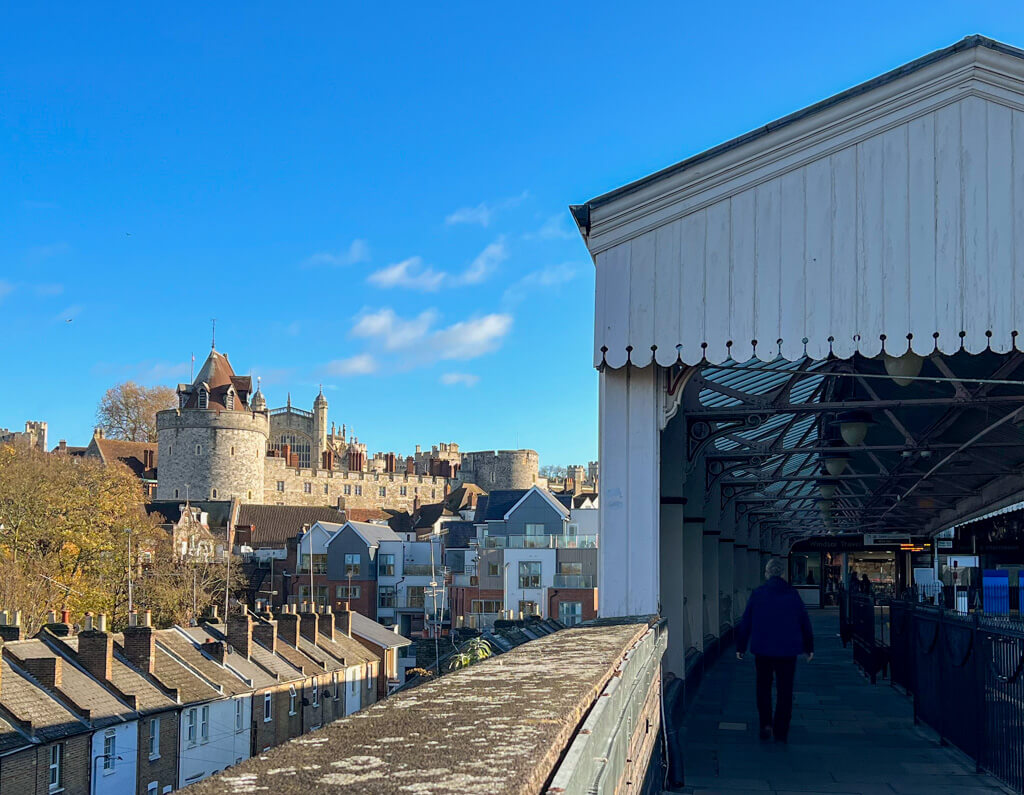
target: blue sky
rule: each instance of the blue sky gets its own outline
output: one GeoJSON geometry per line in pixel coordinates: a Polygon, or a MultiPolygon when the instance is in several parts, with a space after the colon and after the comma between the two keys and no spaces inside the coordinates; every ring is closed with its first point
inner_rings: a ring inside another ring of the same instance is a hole
{"type": "Polygon", "coordinates": [[[565,209],[975,32],[1024,46],[1024,18],[1017,3],[738,4],[709,4],[447,4],[442,11],[420,4],[221,3],[215,4],[7,4],[0,9],[0,375],[0,426],[20,427],[26,419],[48,420],[52,442],[87,443],[99,398],[109,385],[125,379],[172,385],[187,378],[190,356],[205,357],[215,316],[218,344],[239,371],[262,376],[270,404],[309,405],[323,382],[335,422],[347,422],[374,452],[456,440],[467,449],[534,447],[544,463],[586,462],[597,453],[597,376],[591,365],[594,269],[565,209]]]}

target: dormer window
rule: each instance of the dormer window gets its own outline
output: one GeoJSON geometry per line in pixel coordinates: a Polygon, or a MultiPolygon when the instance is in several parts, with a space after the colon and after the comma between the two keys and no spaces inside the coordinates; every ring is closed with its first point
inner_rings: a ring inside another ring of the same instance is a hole
{"type": "Polygon", "coordinates": [[[235,395],[233,391],[229,390],[226,395],[225,400],[225,406],[227,410],[233,410],[235,403],[235,395]]]}
{"type": "Polygon", "coordinates": [[[179,408],[184,408],[187,402],[188,396],[186,392],[179,392],[179,408]]]}
{"type": "Polygon", "coordinates": [[[201,409],[207,409],[209,404],[209,392],[205,389],[200,389],[198,397],[198,407],[201,409]]]}

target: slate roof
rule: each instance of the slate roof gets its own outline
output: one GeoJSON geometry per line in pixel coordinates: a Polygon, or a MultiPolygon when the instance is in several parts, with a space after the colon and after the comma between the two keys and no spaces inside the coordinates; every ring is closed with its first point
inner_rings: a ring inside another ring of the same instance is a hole
{"type": "Polygon", "coordinates": [[[413,517],[410,513],[403,511],[388,509],[388,525],[395,533],[408,533],[413,532],[413,517]]]}
{"type": "MultiPolygon", "coordinates": [[[[329,669],[320,664],[320,660],[324,660],[325,656],[322,652],[318,652],[315,659],[289,644],[278,635],[276,643],[277,653],[295,667],[301,668],[305,676],[310,676],[323,673],[329,669]]],[[[270,652],[260,645],[266,651],[270,652]]]]}
{"type": "MultiPolygon", "coordinates": [[[[295,666],[290,664],[283,655],[274,654],[255,641],[250,648],[250,661],[261,668],[279,681],[285,682],[303,678],[303,674],[295,666]]],[[[203,624],[202,628],[206,635],[228,643],[226,626],[222,625],[203,624]]]]}
{"type": "Polygon", "coordinates": [[[340,530],[347,526],[352,528],[363,540],[369,547],[376,548],[383,541],[402,541],[401,537],[396,534],[391,528],[386,525],[379,525],[361,522],[349,521],[344,524],[337,527],[340,530]]]}
{"type": "Polygon", "coordinates": [[[204,678],[220,686],[223,690],[220,695],[233,696],[251,692],[252,688],[240,678],[203,654],[188,637],[182,635],[175,629],[156,630],[157,645],[163,647],[172,657],[176,657],[184,661],[204,678]]]}
{"type": "Polygon", "coordinates": [[[464,483],[449,494],[444,501],[445,506],[453,512],[457,512],[463,509],[474,507],[480,497],[486,495],[486,491],[474,483],[464,483]]]}
{"type": "MultiPolygon", "coordinates": [[[[162,686],[170,690],[177,690],[180,703],[184,705],[200,703],[221,697],[220,693],[209,683],[176,660],[157,644],[155,654],[153,678],[162,686]]],[[[113,635],[115,644],[115,657],[128,666],[134,668],[124,655],[124,637],[122,633],[113,635]]]]}
{"type": "MultiPolygon", "coordinates": [[[[115,654],[111,666],[111,683],[124,694],[135,696],[137,710],[142,713],[156,712],[176,707],[176,703],[127,662],[115,654]]],[[[61,637],[51,636],[46,639],[56,649],[77,660],[78,636],[61,637]]]]}
{"type": "Polygon", "coordinates": [[[318,637],[316,645],[329,653],[338,660],[343,660],[346,666],[377,661],[380,659],[357,641],[336,630],[333,642],[322,635],[318,637]]]}
{"type": "Polygon", "coordinates": [[[41,742],[45,743],[91,730],[86,723],[52,697],[24,670],[11,664],[5,655],[0,665],[0,681],[2,685],[2,708],[19,721],[31,724],[31,735],[41,742]]]}
{"type": "Polygon", "coordinates": [[[346,516],[335,508],[327,507],[261,505],[243,504],[239,511],[237,526],[253,526],[251,544],[252,548],[284,547],[288,541],[301,532],[306,525],[311,526],[319,521],[337,523],[344,523],[346,516]]]}
{"type": "MultiPolygon", "coordinates": [[[[208,526],[212,529],[223,529],[227,527],[230,521],[233,500],[199,501],[190,500],[188,504],[192,507],[208,514],[208,526]]],[[[145,505],[146,512],[152,516],[161,524],[176,524],[180,521],[185,500],[172,500],[152,501],[145,505]]]]}
{"type": "Polygon", "coordinates": [[[448,522],[444,526],[445,533],[444,538],[445,547],[449,549],[463,549],[469,547],[469,541],[476,538],[477,534],[474,522],[471,521],[448,522]]]}
{"type": "Polygon", "coordinates": [[[411,640],[356,612],[352,612],[352,628],[353,634],[384,648],[394,648],[407,646],[412,644],[411,640]]]}
{"type": "Polygon", "coordinates": [[[415,530],[432,527],[438,520],[445,516],[457,516],[458,514],[448,509],[443,501],[440,503],[434,503],[421,506],[414,518],[413,526],[415,530]]]}
{"type": "MultiPolygon", "coordinates": [[[[242,682],[245,691],[271,686],[277,683],[277,678],[251,660],[234,651],[225,641],[225,668],[230,669],[227,673],[243,677],[250,682],[242,682]]],[[[222,640],[209,631],[209,626],[204,624],[196,627],[175,627],[178,632],[192,641],[194,649],[203,659],[220,669],[220,665],[206,655],[198,646],[208,639],[222,640]]]]}
{"type": "Polygon", "coordinates": [[[87,712],[89,721],[93,727],[102,727],[136,719],[136,714],[104,685],[73,663],[63,659],[40,639],[28,639],[4,644],[4,654],[11,654],[20,664],[29,659],[57,658],[62,660],[62,684],[58,692],[51,694],[77,710],[87,712]]]}
{"type": "Polygon", "coordinates": [[[12,724],[0,717],[0,754],[6,754],[26,748],[30,747],[32,744],[27,737],[12,724]]]}
{"type": "Polygon", "coordinates": [[[225,401],[230,387],[234,387],[236,395],[232,411],[248,412],[248,396],[251,391],[251,376],[236,376],[227,356],[211,349],[210,354],[197,375],[192,385],[187,388],[188,396],[184,409],[199,409],[199,387],[205,383],[209,389],[208,406],[210,410],[227,410],[225,401]]]}
{"type": "Polygon", "coordinates": [[[118,461],[125,465],[140,479],[155,479],[157,475],[157,443],[126,441],[94,437],[91,444],[95,445],[104,463],[109,464],[118,461]],[[144,455],[146,451],[151,451],[153,458],[153,467],[147,468],[144,463],[144,455]]]}
{"type": "Polygon", "coordinates": [[[476,512],[475,521],[480,522],[491,520],[503,520],[505,515],[526,493],[528,489],[518,489],[514,490],[499,490],[493,491],[479,499],[476,512]]]}

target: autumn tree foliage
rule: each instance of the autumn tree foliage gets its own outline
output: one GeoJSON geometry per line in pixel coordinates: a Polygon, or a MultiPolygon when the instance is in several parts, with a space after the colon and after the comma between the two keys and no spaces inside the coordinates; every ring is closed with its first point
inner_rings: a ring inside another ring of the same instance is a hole
{"type": "MultiPolygon", "coordinates": [[[[76,622],[88,611],[108,614],[117,628],[127,623],[129,566],[133,572],[134,604],[139,609],[152,609],[158,626],[185,622],[211,604],[223,604],[227,565],[222,556],[209,561],[182,562],[174,553],[168,533],[156,525],[146,513],[140,482],[122,465],[107,466],[98,460],[43,453],[24,445],[0,446],[0,609],[21,610],[25,630],[32,633],[44,622],[48,611],[70,610],[76,622]],[[129,561],[129,532],[131,537],[131,557],[129,561]]],[[[232,593],[243,594],[246,586],[238,559],[232,561],[232,593]]]]}
{"type": "Polygon", "coordinates": [[[147,387],[128,381],[110,388],[105,393],[97,409],[97,422],[107,438],[139,442],[157,442],[156,412],[176,407],[176,392],[165,386],[147,387]]]}

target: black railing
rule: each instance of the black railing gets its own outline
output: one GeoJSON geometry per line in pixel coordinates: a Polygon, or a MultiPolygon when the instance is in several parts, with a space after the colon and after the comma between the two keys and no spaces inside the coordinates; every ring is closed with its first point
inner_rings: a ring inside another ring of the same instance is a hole
{"type": "Polygon", "coordinates": [[[888,670],[890,658],[890,624],[889,605],[887,601],[877,602],[871,594],[848,594],[845,600],[840,599],[841,611],[841,635],[845,643],[852,639],[854,660],[875,683],[880,672],[885,676],[888,670]],[[844,614],[847,625],[845,636],[842,628],[844,614]]]}
{"type": "Polygon", "coordinates": [[[913,698],[915,720],[926,723],[939,733],[941,741],[952,743],[976,760],[979,770],[985,769],[1019,791],[1024,791],[1024,624],[1015,619],[987,616],[980,612],[959,613],[916,601],[893,600],[890,605],[891,627],[891,682],[905,689],[913,698]]]}

